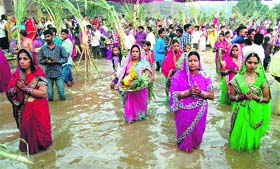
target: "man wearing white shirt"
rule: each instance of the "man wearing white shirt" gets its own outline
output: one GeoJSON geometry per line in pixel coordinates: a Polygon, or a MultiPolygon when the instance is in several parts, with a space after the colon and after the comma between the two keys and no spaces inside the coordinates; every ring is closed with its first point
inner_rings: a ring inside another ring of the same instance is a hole
{"type": "Polygon", "coordinates": [[[261,62],[263,63],[263,61],[265,57],[264,50],[262,46],[263,41],[264,37],[264,35],[262,34],[255,34],[254,39],[254,44],[253,44],[250,46],[246,47],[242,49],[243,54],[246,55],[247,52],[250,51],[255,51],[255,52],[259,57],[261,62]]]}
{"type": "Polygon", "coordinates": [[[72,74],[72,70],[71,70],[73,63],[72,57],[71,57],[73,49],[73,44],[69,38],[69,31],[66,29],[62,29],[61,32],[62,41],[62,45],[66,51],[68,55],[68,58],[67,63],[66,63],[62,65],[63,71],[63,77],[64,81],[68,87],[72,87],[72,86],[74,83],[72,74]]]}
{"type": "Polygon", "coordinates": [[[148,26],[147,29],[147,34],[146,41],[149,41],[151,44],[151,50],[153,51],[155,48],[156,41],[155,40],[155,36],[153,32],[151,31],[153,31],[152,28],[153,27],[148,26]]]}
{"type": "Polygon", "coordinates": [[[5,26],[7,22],[6,20],[6,16],[5,15],[1,15],[0,26],[0,48],[4,49],[8,49],[9,45],[8,43],[8,39],[6,35],[6,30],[5,26]]]}
{"type": "Polygon", "coordinates": [[[99,51],[100,47],[100,42],[101,34],[99,30],[97,30],[97,26],[96,25],[92,25],[91,38],[91,44],[93,56],[95,59],[99,57],[100,49],[99,51]]]}
{"type": "Polygon", "coordinates": [[[131,49],[132,45],[136,44],[135,43],[135,39],[133,35],[131,34],[130,33],[130,29],[128,28],[126,28],[124,32],[125,32],[124,39],[124,46],[126,51],[129,51],[131,49]]]}

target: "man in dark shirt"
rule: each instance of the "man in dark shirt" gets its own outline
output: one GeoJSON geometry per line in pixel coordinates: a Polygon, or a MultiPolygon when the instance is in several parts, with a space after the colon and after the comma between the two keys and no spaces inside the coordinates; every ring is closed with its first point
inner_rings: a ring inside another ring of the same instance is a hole
{"type": "Polygon", "coordinates": [[[54,43],[53,38],[54,38],[51,31],[47,29],[44,33],[45,40],[48,44],[46,45],[41,48],[39,56],[40,64],[45,65],[45,71],[48,82],[48,97],[49,101],[53,101],[54,98],[53,85],[55,81],[57,88],[60,100],[65,100],[64,89],[64,82],[63,77],[62,64],[66,63],[67,61],[68,55],[66,51],[63,47],[59,45],[54,43]]]}
{"type": "Polygon", "coordinates": [[[174,31],[174,30],[173,26],[169,26],[168,30],[169,32],[168,46],[171,46],[174,38],[176,38],[177,35],[174,31]]]}

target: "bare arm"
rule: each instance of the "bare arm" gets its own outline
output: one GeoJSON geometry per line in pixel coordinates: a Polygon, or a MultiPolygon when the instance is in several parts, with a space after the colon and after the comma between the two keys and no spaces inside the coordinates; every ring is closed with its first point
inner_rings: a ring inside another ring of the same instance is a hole
{"type": "Polygon", "coordinates": [[[44,85],[41,86],[37,89],[33,89],[30,94],[30,95],[34,97],[38,97],[42,98],[47,97],[47,93],[48,87],[44,85]]]}
{"type": "Polygon", "coordinates": [[[263,95],[265,96],[261,97],[260,97],[256,95],[252,95],[252,99],[256,100],[256,101],[264,103],[268,103],[270,99],[270,92],[268,87],[264,88],[263,89],[263,95]]]}

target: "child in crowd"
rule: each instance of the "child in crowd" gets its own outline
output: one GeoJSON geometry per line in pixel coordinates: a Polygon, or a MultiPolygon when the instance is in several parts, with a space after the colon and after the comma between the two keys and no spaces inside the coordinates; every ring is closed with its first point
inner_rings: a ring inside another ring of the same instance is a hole
{"type": "Polygon", "coordinates": [[[34,51],[38,53],[40,48],[44,45],[43,44],[40,38],[39,34],[36,34],[35,36],[35,40],[33,42],[33,49],[36,50],[34,51]]]}
{"type": "Polygon", "coordinates": [[[182,66],[183,62],[185,58],[186,57],[187,57],[191,49],[191,44],[188,44],[188,43],[184,45],[184,49],[183,50],[184,52],[177,61],[176,64],[177,71],[178,70],[182,68],[182,66]]]}
{"type": "Polygon", "coordinates": [[[155,70],[155,63],[154,54],[151,50],[151,43],[149,41],[145,41],[143,45],[144,55],[144,59],[149,62],[152,68],[153,74],[155,70]]]}
{"type": "Polygon", "coordinates": [[[111,83],[111,89],[115,89],[115,84],[117,84],[118,80],[118,74],[122,64],[122,55],[120,47],[116,46],[113,46],[112,49],[112,64],[114,76],[114,80],[111,83]]]}

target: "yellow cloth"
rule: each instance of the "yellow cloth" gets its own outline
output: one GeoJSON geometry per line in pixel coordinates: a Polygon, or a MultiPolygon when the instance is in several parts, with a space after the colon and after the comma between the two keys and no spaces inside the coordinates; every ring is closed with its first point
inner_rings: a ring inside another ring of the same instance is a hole
{"type": "MultiPolygon", "coordinates": [[[[280,114],[280,83],[278,81],[274,80],[272,85],[271,88],[271,92],[273,104],[273,107],[272,112],[278,114],[280,114]]],[[[280,77],[280,51],[279,51],[272,57],[271,66],[271,74],[274,76],[280,77]]]]}
{"type": "Polygon", "coordinates": [[[280,51],[279,51],[274,55],[272,56],[271,67],[271,74],[274,76],[280,77],[280,51]]]}

